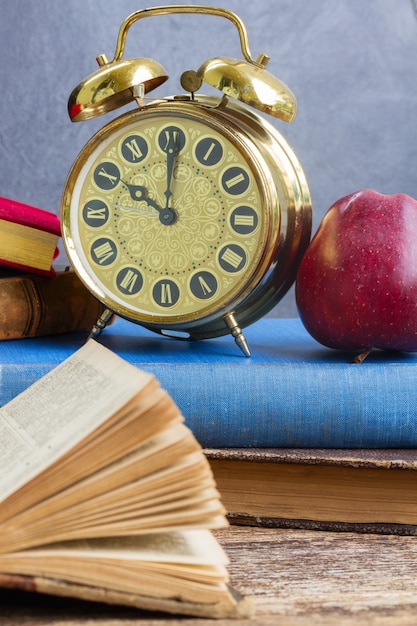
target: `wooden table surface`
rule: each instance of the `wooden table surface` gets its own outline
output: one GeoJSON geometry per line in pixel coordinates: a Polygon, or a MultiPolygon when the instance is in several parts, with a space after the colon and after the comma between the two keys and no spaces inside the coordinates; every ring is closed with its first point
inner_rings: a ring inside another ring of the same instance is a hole
{"type": "MultiPolygon", "coordinates": [[[[215,533],[232,560],[229,568],[232,584],[245,594],[253,598],[256,609],[255,617],[239,624],[270,626],[328,626],[414,626],[417,622],[417,537],[411,537],[295,530],[265,529],[234,526],[215,533]]],[[[59,598],[53,598],[9,590],[0,590],[0,626],[211,626],[233,626],[237,621],[183,618],[143,612],[126,608],[94,604],[59,598]]]]}

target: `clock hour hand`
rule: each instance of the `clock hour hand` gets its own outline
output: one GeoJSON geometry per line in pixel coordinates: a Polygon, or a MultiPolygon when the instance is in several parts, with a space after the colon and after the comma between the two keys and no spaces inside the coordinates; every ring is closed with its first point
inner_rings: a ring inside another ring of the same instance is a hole
{"type": "Polygon", "coordinates": [[[162,224],[166,225],[170,225],[176,221],[176,214],[173,209],[165,208],[161,208],[153,199],[148,196],[148,192],[146,187],[138,185],[133,185],[124,181],[122,182],[127,188],[131,197],[134,201],[143,201],[150,206],[155,209],[159,212],[159,219],[162,224]]]}
{"type": "Polygon", "coordinates": [[[163,210],[158,204],[147,195],[147,189],[143,186],[130,184],[124,181],[122,182],[127,188],[131,197],[134,201],[144,201],[150,206],[160,212],[163,210]]]}

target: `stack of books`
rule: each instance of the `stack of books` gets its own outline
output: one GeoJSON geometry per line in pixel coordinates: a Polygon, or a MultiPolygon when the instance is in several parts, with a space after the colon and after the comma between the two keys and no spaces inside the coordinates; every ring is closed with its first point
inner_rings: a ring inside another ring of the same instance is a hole
{"type": "MultiPolygon", "coordinates": [[[[132,365],[155,375],[182,411],[185,422],[207,454],[230,521],[248,524],[401,533],[414,534],[417,530],[417,355],[410,353],[387,353],[375,350],[362,364],[353,363],[353,354],[334,351],[321,346],[307,334],[299,319],[265,318],[244,330],[252,351],[251,359],[243,358],[229,336],[197,343],[162,337],[118,317],[100,336],[100,343],[132,365]]],[[[6,342],[0,355],[0,403],[5,404],[80,348],[85,340],[84,335],[76,334],[26,340],[24,353],[18,341],[6,342]]]]}
{"type": "Polygon", "coordinates": [[[48,211],[0,196],[0,300],[2,305],[0,309],[0,341],[29,337],[89,330],[102,312],[104,308],[84,286],[76,275],[70,268],[59,265],[59,244],[61,233],[60,221],[57,215],[48,211]]]}

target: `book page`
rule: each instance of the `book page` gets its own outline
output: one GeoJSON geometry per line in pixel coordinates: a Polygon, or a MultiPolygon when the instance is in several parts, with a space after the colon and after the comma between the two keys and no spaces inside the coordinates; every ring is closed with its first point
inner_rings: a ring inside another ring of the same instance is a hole
{"type": "MultiPolygon", "coordinates": [[[[194,564],[227,564],[229,560],[223,549],[208,529],[193,529],[185,531],[176,531],[164,533],[152,533],[136,536],[131,536],[78,540],[54,543],[22,552],[22,556],[45,556],[49,554],[55,554],[63,559],[70,554],[74,557],[78,556],[95,560],[99,558],[109,558],[124,561],[145,561],[167,563],[194,564]]],[[[0,565],[2,560],[7,555],[0,555],[0,565]]],[[[12,557],[17,558],[19,553],[15,552],[12,557]]]]}
{"type": "Polygon", "coordinates": [[[41,576],[84,585],[90,585],[132,594],[144,594],[149,596],[179,598],[186,601],[217,602],[224,600],[224,595],[227,591],[228,573],[226,567],[228,560],[222,548],[208,530],[183,532],[152,534],[137,539],[131,536],[124,541],[103,540],[76,542],[47,546],[37,549],[0,555],[0,571],[31,576],[41,576]]]}
{"type": "Polygon", "coordinates": [[[74,446],[122,407],[149,382],[152,376],[131,365],[97,342],[90,340],[69,358],[6,405],[0,408],[0,502],[74,446]]]}
{"type": "Polygon", "coordinates": [[[58,241],[58,236],[49,232],[32,227],[5,220],[0,219],[1,249],[1,256],[3,260],[20,264],[47,271],[50,269],[58,241]]]}

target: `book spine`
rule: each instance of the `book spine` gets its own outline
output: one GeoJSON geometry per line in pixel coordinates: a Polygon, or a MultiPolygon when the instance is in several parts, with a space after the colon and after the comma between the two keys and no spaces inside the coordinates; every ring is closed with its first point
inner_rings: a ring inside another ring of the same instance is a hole
{"type": "MultiPolygon", "coordinates": [[[[269,366],[253,365],[250,369],[250,385],[246,375],[239,374],[239,366],[223,368],[219,363],[206,364],[186,363],[147,363],[140,360],[140,339],[135,345],[130,339],[130,355],[135,365],[155,375],[180,408],[189,427],[204,448],[271,448],[417,448],[417,390],[414,367],[406,368],[393,364],[390,369],[390,383],[388,391],[386,376],[379,373],[377,365],[367,369],[372,382],[372,391],[364,382],[361,366],[351,366],[347,377],[345,368],[323,368],[324,383],[316,374],[314,382],[307,383],[305,365],[269,366]]],[[[54,355],[48,360],[47,347],[42,346],[42,363],[3,363],[0,378],[0,404],[4,404],[54,367],[54,355]]]]}
{"type": "Polygon", "coordinates": [[[12,276],[0,279],[0,300],[2,304],[0,311],[0,340],[6,340],[90,330],[97,318],[103,310],[103,306],[92,296],[73,272],[65,272],[52,277],[46,277],[31,275],[12,276]]]}
{"type": "Polygon", "coordinates": [[[0,218],[6,220],[55,234],[59,237],[61,235],[60,218],[54,213],[13,200],[8,198],[0,197],[0,218]]]}
{"type": "MultiPolygon", "coordinates": [[[[155,375],[180,408],[188,425],[205,448],[410,448],[417,448],[417,361],[401,354],[397,359],[374,358],[361,365],[352,364],[348,356],[341,358],[326,357],[320,348],[318,357],[315,346],[299,325],[298,320],[263,320],[247,330],[257,348],[250,360],[229,355],[221,340],[199,344],[161,340],[138,326],[118,318],[117,322],[100,336],[99,341],[138,367],[155,375]]],[[[80,345],[66,335],[62,340],[55,336],[53,344],[36,337],[27,344],[25,353],[11,341],[0,355],[0,405],[5,403],[49,371],[80,345]]]]}
{"type": "Polygon", "coordinates": [[[310,520],[306,519],[293,519],[256,516],[250,514],[238,513],[229,513],[227,517],[231,525],[269,528],[307,530],[333,532],[345,532],[365,534],[396,535],[417,537],[417,526],[408,524],[392,523],[358,523],[310,520]]]}
{"type": "Polygon", "coordinates": [[[392,363],[389,370],[389,385],[387,379],[387,371],[378,364],[369,364],[366,373],[358,366],[349,364],[336,366],[323,364],[322,371],[299,364],[262,365],[250,363],[250,374],[246,365],[222,367],[220,363],[179,365],[171,364],[167,367],[156,364],[141,366],[156,375],[180,407],[188,424],[202,445],[209,448],[239,447],[328,448],[417,448],[417,386],[415,382],[416,368],[392,363]]]}

